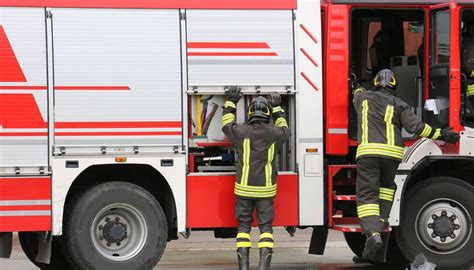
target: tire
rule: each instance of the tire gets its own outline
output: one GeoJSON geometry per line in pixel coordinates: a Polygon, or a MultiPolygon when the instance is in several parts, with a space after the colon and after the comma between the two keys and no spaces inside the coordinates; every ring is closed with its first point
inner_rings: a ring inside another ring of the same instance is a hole
{"type": "Polygon", "coordinates": [[[76,269],[151,269],[157,264],[165,250],[168,232],[166,219],[163,209],[157,201],[149,192],[134,184],[123,182],[108,182],[90,188],[72,202],[71,209],[65,224],[64,236],[71,259],[76,269]]]}
{"type": "Polygon", "coordinates": [[[63,244],[62,246],[60,242],[61,241],[60,237],[53,237],[52,244],[51,257],[50,264],[39,263],[35,261],[38,250],[38,243],[40,235],[39,233],[31,232],[19,232],[18,234],[21,247],[25,254],[32,263],[36,266],[41,269],[49,270],[60,269],[72,269],[66,258],[68,256],[64,254],[63,244]]]}
{"type": "MultiPolygon", "coordinates": [[[[387,261],[383,263],[368,261],[373,264],[376,265],[384,266],[382,265],[391,266],[406,266],[407,262],[401,253],[395,240],[392,232],[391,234],[389,244],[386,257],[387,261]]],[[[364,248],[365,242],[366,239],[362,233],[356,233],[344,232],[344,237],[349,247],[356,256],[362,258],[362,252],[364,248]]]]}
{"type": "Polygon", "coordinates": [[[467,269],[474,264],[474,258],[473,253],[474,247],[473,226],[472,222],[474,217],[474,187],[455,178],[445,177],[435,177],[418,184],[407,192],[402,211],[401,224],[396,233],[397,241],[403,254],[409,261],[413,261],[416,255],[423,253],[429,261],[437,265],[437,269],[467,269]]]}

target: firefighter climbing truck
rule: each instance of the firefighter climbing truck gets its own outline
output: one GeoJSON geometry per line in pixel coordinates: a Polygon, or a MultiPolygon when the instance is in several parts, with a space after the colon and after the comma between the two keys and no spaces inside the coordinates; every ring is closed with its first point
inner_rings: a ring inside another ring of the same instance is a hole
{"type": "Polygon", "coordinates": [[[254,96],[281,93],[292,135],[276,156],[279,172],[274,226],[285,226],[291,234],[297,229],[313,228],[310,253],[323,254],[328,229],[343,231],[351,250],[361,254],[363,239],[355,213],[355,182],[356,116],[352,107],[351,85],[358,83],[369,89],[374,73],[382,68],[391,68],[397,75],[400,87],[397,95],[408,103],[419,117],[431,125],[442,128],[451,126],[463,134],[459,145],[449,145],[436,141],[420,140],[405,131],[406,152],[396,176],[397,189],[390,218],[392,228],[386,262],[409,261],[421,252],[440,267],[459,269],[473,264],[474,172],[474,131],[468,127],[470,105],[465,101],[460,63],[461,26],[473,16],[474,1],[403,0],[399,1],[311,0],[229,0],[123,1],[0,0],[0,239],[3,257],[9,257],[13,232],[17,232],[24,252],[33,263],[42,268],[115,269],[151,269],[160,259],[168,242],[182,236],[189,237],[192,230],[211,230],[218,237],[234,237],[236,224],[233,214],[234,152],[230,143],[221,132],[220,119],[226,91],[232,85],[241,86],[244,97],[237,107],[237,121],[245,121],[245,107],[254,96]]]}

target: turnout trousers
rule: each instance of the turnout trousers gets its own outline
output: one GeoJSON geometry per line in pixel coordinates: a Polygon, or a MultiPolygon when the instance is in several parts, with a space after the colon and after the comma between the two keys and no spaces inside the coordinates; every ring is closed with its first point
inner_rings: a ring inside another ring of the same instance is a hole
{"type": "Polygon", "coordinates": [[[363,232],[367,235],[382,231],[385,226],[388,226],[388,219],[392,205],[396,187],[394,180],[397,169],[400,162],[392,159],[379,157],[362,157],[357,160],[357,180],[356,184],[357,210],[363,232]]]}
{"type": "Polygon", "coordinates": [[[253,220],[252,213],[255,208],[259,224],[260,238],[258,245],[259,248],[267,247],[268,248],[273,248],[273,229],[272,225],[274,217],[274,211],[273,198],[269,199],[245,199],[237,197],[236,200],[235,211],[235,215],[238,221],[238,232],[236,242],[237,248],[242,247],[251,247],[250,233],[253,220]]]}

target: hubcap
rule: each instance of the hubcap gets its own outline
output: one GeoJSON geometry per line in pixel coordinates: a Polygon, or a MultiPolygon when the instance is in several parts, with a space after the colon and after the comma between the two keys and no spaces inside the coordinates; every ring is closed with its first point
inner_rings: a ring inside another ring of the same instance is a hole
{"type": "Polygon", "coordinates": [[[146,242],[148,228],[144,217],[137,209],[130,205],[126,204],[112,204],[101,210],[96,216],[93,221],[91,229],[91,237],[93,245],[100,254],[106,258],[115,261],[122,261],[130,259],[137,255],[143,248],[146,242]]]}
{"type": "Polygon", "coordinates": [[[434,253],[441,254],[450,254],[455,252],[464,247],[470,238],[472,231],[472,220],[470,215],[463,206],[456,201],[444,198],[431,201],[424,205],[419,212],[416,218],[416,232],[418,239],[423,246],[434,253]]]}

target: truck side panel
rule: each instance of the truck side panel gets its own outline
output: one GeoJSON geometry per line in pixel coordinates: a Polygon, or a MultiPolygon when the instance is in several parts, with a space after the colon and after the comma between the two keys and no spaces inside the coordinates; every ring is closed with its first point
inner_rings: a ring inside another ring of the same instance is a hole
{"type": "Polygon", "coordinates": [[[0,174],[3,167],[47,166],[47,123],[48,119],[47,106],[46,40],[45,27],[45,8],[9,8],[1,7],[0,12],[0,133],[0,174]]]}
{"type": "Polygon", "coordinates": [[[291,10],[264,10],[260,11],[242,10],[186,10],[187,27],[189,79],[189,86],[223,86],[230,85],[253,86],[287,86],[294,87],[294,66],[293,43],[292,14],[291,10]]]}
{"type": "Polygon", "coordinates": [[[53,24],[55,92],[55,146],[82,145],[181,145],[182,139],[182,121],[180,33],[179,14],[178,10],[131,10],[109,9],[52,9],[53,24]]]}
{"type": "Polygon", "coordinates": [[[47,231],[51,230],[51,177],[8,177],[6,178],[0,178],[0,232],[31,231],[47,231]]]}

